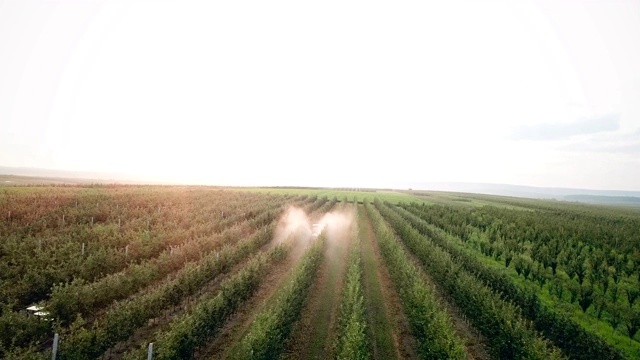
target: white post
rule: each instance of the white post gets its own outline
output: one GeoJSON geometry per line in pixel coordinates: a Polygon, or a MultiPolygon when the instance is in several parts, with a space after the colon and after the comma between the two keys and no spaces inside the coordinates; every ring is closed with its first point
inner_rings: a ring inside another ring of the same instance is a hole
{"type": "Polygon", "coordinates": [[[125,246],[125,257],[128,257],[128,246],[129,245],[125,246]]]}
{"type": "Polygon", "coordinates": [[[38,248],[40,251],[42,248],[42,239],[39,239],[38,248]]]}
{"type": "Polygon", "coordinates": [[[57,333],[55,333],[53,343],[52,356],[52,360],[55,360],[57,355],[58,344],[59,340],[59,334],[57,333]]]}
{"type": "Polygon", "coordinates": [[[8,218],[10,221],[11,217],[11,211],[8,211],[8,218]]]}
{"type": "Polygon", "coordinates": [[[153,343],[149,343],[148,349],[148,353],[147,360],[152,360],[153,356],[153,343]]]}
{"type": "Polygon", "coordinates": [[[82,255],[86,254],[85,253],[85,243],[82,243],[82,255]]]}
{"type": "Polygon", "coordinates": [[[94,219],[95,218],[91,217],[91,226],[93,226],[94,219]]]}

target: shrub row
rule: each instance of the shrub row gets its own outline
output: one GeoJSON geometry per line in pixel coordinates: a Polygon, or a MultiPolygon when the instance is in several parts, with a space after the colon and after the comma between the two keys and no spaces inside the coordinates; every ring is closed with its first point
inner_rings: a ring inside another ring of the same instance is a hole
{"type": "Polygon", "coordinates": [[[379,213],[371,205],[366,204],[369,216],[372,222],[375,234],[383,257],[402,302],[414,336],[418,343],[418,355],[424,359],[465,359],[466,355],[463,346],[463,341],[456,335],[450,318],[437,301],[432,288],[421,278],[419,269],[416,268],[379,213]]]}
{"type": "Polygon", "coordinates": [[[62,325],[67,325],[74,320],[77,314],[85,316],[117,300],[124,299],[152,283],[165,277],[169,274],[179,270],[188,263],[198,260],[225,245],[232,245],[241,238],[254,230],[247,224],[226,229],[223,233],[190,241],[174,249],[168,249],[152,260],[132,265],[124,271],[109,275],[95,282],[88,283],[80,278],[69,283],[59,284],[53,287],[51,298],[46,307],[62,325]]]}
{"type": "Polygon", "coordinates": [[[326,239],[321,234],[307,252],[293,273],[289,283],[280,289],[274,304],[265,309],[256,316],[248,333],[244,336],[239,345],[238,353],[233,358],[244,359],[273,359],[278,358],[283,348],[284,343],[289,336],[294,322],[298,319],[311,286],[323,257],[326,239]]]}
{"type": "Polygon", "coordinates": [[[535,293],[514,283],[505,273],[485,266],[474,256],[446,239],[442,234],[432,228],[430,224],[401,208],[395,208],[400,215],[421,233],[451,255],[453,259],[467,271],[473,274],[487,285],[520,308],[523,315],[534,323],[536,329],[541,332],[572,359],[623,359],[624,357],[621,352],[608,344],[598,336],[588,332],[569,317],[542,303],[535,293]]]}
{"type": "Polygon", "coordinates": [[[370,359],[371,355],[370,349],[366,332],[366,323],[364,297],[362,285],[362,271],[360,255],[360,241],[357,231],[357,227],[354,226],[354,233],[352,237],[351,251],[350,251],[346,276],[345,287],[341,301],[337,335],[336,348],[337,358],[347,360],[351,359],[358,360],[370,359]]]}
{"type": "Polygon", "coordinates": [[[541,359],[563,358],[558,350],[553,348],[545,341],[539,337],[528,321],[524,319],[518,307],[503,300],[498,293],[493,292],[490,288],[478,280],[475,276],[463,269],[462,265],[448,253],[439,247],[412,227],[407,221],[387,206],[376,200],[375,206],[395,230],[410,250],[421,262],[435,281],[449,294],[459,308],[473,324],[487,339],[491,354],[496,358],[505,359],[541,359]]]}
{"type": "MultiPolygon", "coordinates": [[[[194,351],[216,335],[221,328],[233,313],[254,294],[259,287],[261,282],[266,276],[270,267],[284,259],[289,251],[289,247],[285,245],[279,245],[265,254],[258,254],[238,273],[221,284],[221,288],[215,297],[200,302],[188,313],[171,323],[168,329],[158,335],[154,344],[154,359],[164,360],[177,359],[189,359],[193,357],[194,351]]],[[[140,351],[127,354],[126,359],[139,359],[144,358],[147,349],[144,345],[140,351]]]]}
{"type": "MultiPolygon", "coordinates": [[[[78,313],[90,323],[95,314],[115,301],[124,299],[161,280],[171,273],[178,271],[190,262],[198,262],[206,255],[221,248],[225,244],[235,244],[237,240],[250,235],[254,231],[274,221],[287,201],[296,205],[306,202],[306,198],[287,199],[283,197],[277,197],[258,204],[252,204],[248,201],[234,203],[235,207],[234,211],[225,215],[224,220],[232,221],[222,233],[196,237],[194,240],[185,240],[179,245],[172,246],[153,258],[136,263],[134,255],[129,258],[133,263],[121,271],[106,275],[93,282],[88,282],[81,277],[77,278],[70,282],[54,285],[51,291],[50,300],[42,304],[59,325],[57,331],[62,333],[67,330],[61,330],[76,320],[78,313]]],[[[26,351],[30,344],[34,347],[53,337],[53,329],[48,322],[42,322],[26,313],[23,307],[18,307],[14,304],[10,306],[2,306],[0,313],[0,328],[6,328],[6,331],[0,331],[0,358],[6,350],[20,353],[22,348],[26,351]]],[[[146,242],[164,244],[163,237],[153,240],[149,238],[146,242]]],[[[183,230],[195,236],[202,233],[202,231],[183,230]]],[[[51,283],[51,279],[43,273],[42,281],[51,283]]],[[[215,217],[210,223],[217,224],[222,220],[215,217]]],[[[100,248],[98,252],[117,250],[100,248]]],[[[86,261],[96,254],[96,249],[86,261]]],[[[118,250],[124,256],[124,250],[118,250]]]]}
{"type": "Polygon", "coordinates": [[[270,240],[274,225],[259,230],[255,235],[239,242],[234,246],[225,246],[219,253],[211,253],[196,264],[192,263],[188,264],[175,278],[140,296],[128,299],[116,304],[102,317],[95,322],[91,328],[77,328],[72,323],[72,331],[61,343],[59,354],[61,359],[80,359],[95,358],[99,356],[107,349],[119,341],[127,339],[136,329],[144,324],[147,320],[155,317],[164,309],[180,303],[183,298],[194,294],[214,278],[228,271],[240,261],[256,251],[270,240]]]}

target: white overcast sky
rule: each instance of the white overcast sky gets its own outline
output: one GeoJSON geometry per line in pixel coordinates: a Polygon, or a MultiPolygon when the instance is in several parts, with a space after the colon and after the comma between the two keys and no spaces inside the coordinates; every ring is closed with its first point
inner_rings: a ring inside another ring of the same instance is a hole
{"type": "Polygon", "coordinates": [[[311,1],[19,1],[0,1],[0,165],[125,174],[138,179],[244,185],[384,186],[414,182],[481,182],[602,189],[640,190],[640,1],[311,1]]]}

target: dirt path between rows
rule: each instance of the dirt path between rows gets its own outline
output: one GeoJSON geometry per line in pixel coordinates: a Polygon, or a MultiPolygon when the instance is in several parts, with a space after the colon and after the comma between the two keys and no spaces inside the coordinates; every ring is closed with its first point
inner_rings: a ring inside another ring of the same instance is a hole
{"type": "Polygon", "coordinates": [[[451,319],[456,335],[464,341],[465,352],[468,360],[487,360],[491,358],[486,344],[488,343],[484,336],[467,321],[463,312],[456,306],[455,301],[450,298],[446,292],[437,285],[437,284],[425,270],[418,258],[410,251],[401,240],[400,244],[416,267],[420,270],[420,275],[429,286],[433,289],[435,296],[439,303],[447,313],[451,319]]]}
{"type": "MultiPolygon", "coordinates": [[[[147,344],[153,340],[158,332],[167,328],[171,322],[183,315],[191,311],[203,300],[209,297],[214,297],[219,290],[222,282],[234,276],[256,256],[260,253],[266,253],[277,244],[272,238],[267,244],[262,245],[259,249],[233,265],[230,269],[219,274],[213,278],[195,294],[186,297],[177,305],[164,309],[157,318],[151,319],[144,325],[137,329],[131,337],[125,341],[120,342],[106,352],[102,359],[121,359],[127,351],[131,351],[138,348],[142,344],[147,344]]],[[[257,233],[257,231],[244,238],[249,238],[257,233]]]]}
{"type": "Polygon", "coordinates": [[[219,332],[217,336],[206,346],[200,349],[196,354],[196,358],[204,359],[205,358],[218,359],[227,358],[232,349],[249,329],[255,316],[262,310],[272,296],[291,274],[291,270],[295,267],[305,252],[305,245],[300,242],[294,242],[287,259],[273,268],[263,280],[257,292],[243,305],[231,317],[219,332]]]}
{"type": "Polygon", "coordinates": [[[335,344],[337,336],[337,324],[347,262],[348,252],[351,241],[351,237],[354,224],[354,206],[346,205],[338,208],[332,214],[342,214],[348,220],[349,224],[340,222],[335,224],[326,225],[325,232],[327,240],[327,249],[317,277],[308,296],[307,302],[299,320],[294,326],[292,337],[288,342],[283,354],[282,359],[292,360],[297,359],[330,359],[335,358],[335,344]]]}
{"type": "MultiPolygon", "coordinates": [[[[308,240],[303,241],[292,241],[291,248],[286,260],[274,267],[267,275],[261,284],[257,292],[242,306],[236,312],[227,322],[214,339],[206,346],[202,348],[197,352],[195,357],[201,359],[225,359],[230,357],[236,347],[240,342],[242,338],[249,330],[255,317],[259,313],[274,300],[274,295],[277,291],[287,280],[292,275],[292,271],[302,258],[307,249],[308,244],[308,240]]],[[[322,215],[318,213],[313,213],[310,219],[317,219],[322,215]]],[[[277,242],[280,240],[273,240],[277,242]]]]}
{"type": "Polygon", "coordinates": [[[367,308],[368,328],[368,335],[372,341],[374,358],[383,360],[390,359],[418,359],[415,349],[417,345],[415,340],[411,334],[408,321],[404,313],[400,299],[391,280],[386,266],[381,256],[371,222],[362,204],[358,210],[360,229],[363,271],[363,282],[365,294],[365,304],[367,308]]]}

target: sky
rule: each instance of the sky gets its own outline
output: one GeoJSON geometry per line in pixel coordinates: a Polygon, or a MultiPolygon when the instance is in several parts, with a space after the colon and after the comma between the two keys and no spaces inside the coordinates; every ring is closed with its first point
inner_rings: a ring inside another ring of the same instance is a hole
{"type": "Polygon", "coordinates": [[[281,185],[359,187],[399,187],[412,182],[471,182],[598,189],[640,190],[640,1],[190,1],[0,0],[0,165],[117,174],[138,180],[230,185],[281,185]]]}

